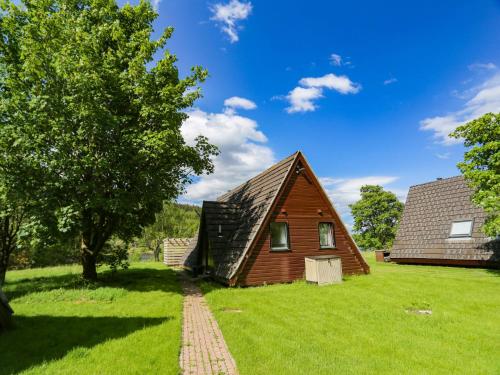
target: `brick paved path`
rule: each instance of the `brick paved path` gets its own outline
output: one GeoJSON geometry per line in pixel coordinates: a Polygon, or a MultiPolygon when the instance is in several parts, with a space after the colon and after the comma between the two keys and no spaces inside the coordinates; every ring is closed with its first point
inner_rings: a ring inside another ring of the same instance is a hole
{"type": "Polygon", "coordinates": [[[182,344],[180,358],[180,366],[184,375],[237,375],[236,364],[229,351],[222,334],[215,319],[209,309],[200,289],[184,275],[181,275],[181,283],[184,295],[182,344]]]}

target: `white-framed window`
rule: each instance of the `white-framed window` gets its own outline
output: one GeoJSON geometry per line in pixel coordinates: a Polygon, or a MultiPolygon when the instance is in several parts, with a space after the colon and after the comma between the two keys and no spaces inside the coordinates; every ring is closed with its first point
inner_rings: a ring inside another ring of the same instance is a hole
{"type": "Polygon", "coordinates": [[[472,235],[473,221],[474,220],[458,220],[452,222],[451,227],[450,233],[450,237],[469,237],[472,235]]]}
{"type": "Polygon", "coordinates": [[[270,234],[271,250],[289,250],[289,241],[288,224],[285,222],[272,222],[270,225],[270,234]]]}
{"type": "Polygon", "coordinates": [[[334,248],[335,246],[334,231],[333,224],[329,222],[322,222],[318,224],[318,229],[320,244],[320,248],[334,248]]]}

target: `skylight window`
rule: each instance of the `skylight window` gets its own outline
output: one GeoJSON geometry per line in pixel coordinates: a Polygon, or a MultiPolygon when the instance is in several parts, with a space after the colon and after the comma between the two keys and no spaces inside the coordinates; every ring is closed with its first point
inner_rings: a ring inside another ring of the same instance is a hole
{"type": "Polygon", "coordinates": [[[452,222],[450,234],[450,237],[471,237],[472,232],[473,222],[472,220],[463,220],[461,221],[456,221],[452,222]]]}

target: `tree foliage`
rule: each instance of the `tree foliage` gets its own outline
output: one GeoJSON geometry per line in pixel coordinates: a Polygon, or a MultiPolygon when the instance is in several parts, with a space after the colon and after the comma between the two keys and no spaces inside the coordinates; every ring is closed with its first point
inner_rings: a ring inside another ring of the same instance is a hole
{"type": "Polygon", "coordinates": [[[154,223],[144,229],[144,238],[153,237],[158,237],[163,238],[172,237],[182,238],[193,237],[197,232],[199,225],[201,208],[198,206],[168,202],[164,202],[162,210],[156,214],[156,219],[154,223]]]}
{"type": "Polygon", "coordinates": [[[96,279],[96,261],[101,250],[113,235],[126,240],[141,233],[143,227],[154,222],[156,212],[162,209],[162,202],[177,197],[193,175],[212,172],[211,158],[217,150],[201,136],[194,145],[186,145],[179,129],[187,115],[183,110],[191,106],[200,95],[198,84],[206,78],[207,72],[200,67],[193,68],[189,76],[180,80],[176,65],[176,57],[164,48],[172,33],[172,28],[166,29],[158,40],[151,40],[153,22],[157,15],[153,10],[149,1],[141,0],[138,5],[118,7],[115,0],[31,0],[21,3],[3,0],[1,4],[0,27],[0,141],[11,158],[8,171],[15,177],[13,186],[22,185],[21,178],[28,175],[36,182],[34,197],[45,205],[47,218],[53,212],[58,232],[81,237],[81,255],[85,278],[96,279]]]}
{"type": "Polygon", "coordinates": [[[107,241],[97,258],[97,265],[100,266],[105,264],[109,266],[110,269],[114,274],[119,268],[124,269],[128,269],[129,266],[128,255],[129,246],[128,243],[118,238],[112,238],[107,241]]]}
{"type": "Polygon", "coordinates": [[[155,254],[155,260],[159,261],[159,256],[163,239],[168,238],[189,238],[195,236],[198,230],[199,224],[201,207],[170,202],[165,202],[161,211],[156,214],[156,219],[154,223],[144,228],[142,235],[139,240],[142,244],[150,249],[155,254]]]}
{"type": "Polygon", "coordinates": [[[463,139],[465,146],[469,148],[465,153],[463,162],[458,163],[458,166],[471,187],[474,191],[472,198],[473,202],[484,209],[489,215],[483,228],[484,232],[488,235],[494,237],[500,234],[500,114],[488,113],[481,117],[458,127],[450,136],[463,139]]]}
{"type": "Polygon", "coordinates": [[[397,226],[404,207],[404,204],[399,201],[394,193],[388,191],[384,191],[383,187],[376,185],[365,185],[360,188],[361,195],[361,199],[355,203],[350,205],[351,210],[354,221],[354,238],[359,246],[364,249],[385,249],[391,247],[396,234],[397,226]]]}
{"type": "Polygon", "coordinates": [[[78,263],[80,259],[79,253],[80,249],[80,238],[77,236],[72,237],[52,238],[47,242],[31,237],[38,235],[35,233],[23,234],[23,238],[20,239],[17,250],[13,254],[9,267],[11,269],[22,269],[36,267],[45,267],[78,263]]]}

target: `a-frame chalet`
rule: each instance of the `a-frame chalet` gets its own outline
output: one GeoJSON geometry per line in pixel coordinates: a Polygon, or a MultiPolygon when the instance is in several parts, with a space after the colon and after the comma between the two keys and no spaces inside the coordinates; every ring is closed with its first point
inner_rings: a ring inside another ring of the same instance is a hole
{"type": "Polygon", "coordinates": [[[215,201],[203,201],[200,228],[197,241],[192,250],[185,255],[185,266],[197,273],[209,273],[216,279],[228,285],[258,285],[291,281],[303,278],[305,266],[304,257],[316,255],[336,255],[341,257],[343,274],[362,274],[369,273],[369,268],[317,178],[301,152],[296,152],[250,180],[221,196],[215,201]]]}

